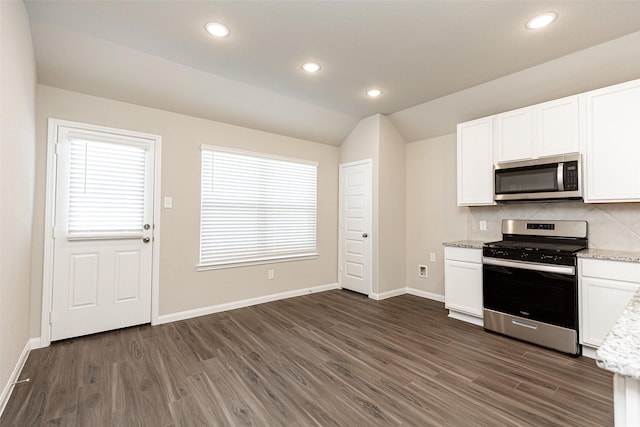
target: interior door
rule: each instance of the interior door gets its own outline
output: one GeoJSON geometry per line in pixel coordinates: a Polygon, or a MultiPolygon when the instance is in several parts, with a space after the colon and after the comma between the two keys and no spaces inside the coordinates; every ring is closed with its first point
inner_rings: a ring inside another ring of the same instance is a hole
{"type": "Polygon", "coordinates": [[[371,269],[372,265],[371,252],[371,200],[372,196],[371,173],[371,163],[368,161],[341,165],[340,174],[340,257],[339,275],[341,288],[347,289],[367,295],[371,294],[371,269]]]}
{"type": "Polygon", "coordinates": [[[153,216],[154,141],[133,136],[68,127],[58,127],[56,148],[56,193],[55,197],[53,279],[50,320],[51,326],[51,341],[146,323],[151,321],[151,303],[153,216]]]}

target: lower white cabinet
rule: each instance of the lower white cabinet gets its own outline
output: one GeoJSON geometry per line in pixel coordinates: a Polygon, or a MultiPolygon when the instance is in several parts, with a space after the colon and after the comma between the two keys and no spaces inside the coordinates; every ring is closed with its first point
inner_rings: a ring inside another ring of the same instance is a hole
{"type": "Polygon", "coordinates": [[[636,263],[593,259],[580,259],[579,273],[580,293],[580,343],[589,347],[596,348],[600,346],[606,336],[633,296],[640,287],[640,264],[636,263]]]}
{"type": "Polygon", "coordinates": [[[445,247],[445,306],[450,312],[449,316],[476,324],[482,325],[483,309],[482,268],[482,250],[473,248],[445,247]]]}

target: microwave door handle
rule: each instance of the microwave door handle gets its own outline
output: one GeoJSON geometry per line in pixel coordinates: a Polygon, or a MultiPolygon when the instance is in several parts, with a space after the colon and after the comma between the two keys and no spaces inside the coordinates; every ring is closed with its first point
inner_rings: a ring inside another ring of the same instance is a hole
{"type": "Polygon", "coordinates": [[[557,168],[557,175],[558,191],[564,191],[564,164],[563,162],[559,162],[557,168]]]}

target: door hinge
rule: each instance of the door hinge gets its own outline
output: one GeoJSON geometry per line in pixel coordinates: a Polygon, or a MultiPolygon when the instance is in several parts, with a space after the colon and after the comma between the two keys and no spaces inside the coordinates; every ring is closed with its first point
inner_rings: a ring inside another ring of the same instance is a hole
{"type": "Polygon", "coordinates": [[[49,313],[49,324],[52,325],[53,323],[53,315],[51,310],[49,313]]]}
{"type": "Polygon", "coordinates": [[[59,150],[60,144],[60,142],[57,142],[55,145],[55,151],[54,149],[55,155],[59,155],[60,149],[59,150]]]}
{"type": "Polygon", "coordinates": [[[55,239],[56,237],[56,228],[54,225],[52,228],[52,238],[55,239]]]}

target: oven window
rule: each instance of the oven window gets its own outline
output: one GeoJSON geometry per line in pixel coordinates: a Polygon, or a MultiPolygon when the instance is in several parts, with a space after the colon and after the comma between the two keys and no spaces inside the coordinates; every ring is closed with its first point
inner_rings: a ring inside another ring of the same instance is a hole
{"type": "Polygon", "coordinates": [[[557,174],[557,164],[552,164],[541,167],[526,167],[514,169],[496,170],[495,175],[495,190],[496,194],[504,194],[527,193],[558,191],[557,174]]]}
{"type": "Polygon", "coordinates": [[[577,329],[577,287],[576,276],[526,270],[515,268],[483,265],[483,289],[484,307],[497,311],[572,329],[577,329]]]}

